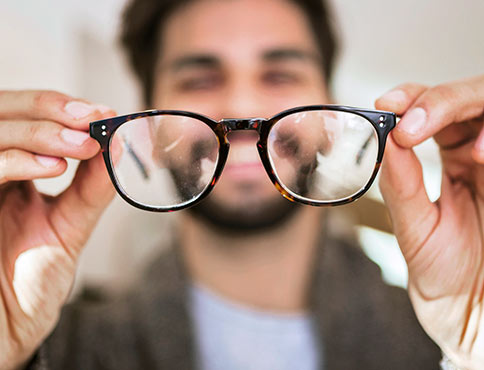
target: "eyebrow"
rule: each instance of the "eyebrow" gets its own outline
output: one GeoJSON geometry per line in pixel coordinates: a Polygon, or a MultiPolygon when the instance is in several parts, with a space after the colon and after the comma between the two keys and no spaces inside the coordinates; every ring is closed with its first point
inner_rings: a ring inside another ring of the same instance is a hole
{"type": "Polygon", "coordinates": [[[312,61],[320,64],[321,59],[318,54],[307,51],[302,49],[294,48],[276,48],[264,52],[262,56],[262,60],[269,62],[275,62],[295,60],[308,61],[312,61]]]}
{"type": "Polygon", "coordinates": [[[220,59],[213,55],[209,54],[195,54],[191,55],[186,55],[174,60],[169,67],[172,72],[177,72],[184,69],[189,68],[217,68],[221,66],[221,62],[220,59]]]}
{"type": "MultiPolygon", "coordinates": [[[[185,69],[195,68],[214,69],[221,68],[222,62],[220,58],[213,54],[200,54],[185,55],[174,60],[169,66],[170,72],[178,72],[185,69]]],[[[262,53],[261,58],[264,62],[282,62],[294,60],[315,62],[316,63],[321,63],[321,59],[317,53],[312,53],[303,49],[293,48],[276,48],[267,50],[262,53]]]]}

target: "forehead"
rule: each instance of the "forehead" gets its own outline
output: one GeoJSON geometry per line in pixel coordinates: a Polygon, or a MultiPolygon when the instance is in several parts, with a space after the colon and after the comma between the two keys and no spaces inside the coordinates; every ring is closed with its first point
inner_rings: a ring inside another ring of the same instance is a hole
{"type": "Polygon", "coordinates": [[[216,54],[222,58],[239,60],[250,59],[267,49],[271,49],[275,47],[296,47],[317,53],[314,37],[304,14],[300,7],[288,0],[194,0],[176,10],[167,20],[162,29],[162,43],[161,58],[166,61],[187,53],[208,52],[216,54]]]}

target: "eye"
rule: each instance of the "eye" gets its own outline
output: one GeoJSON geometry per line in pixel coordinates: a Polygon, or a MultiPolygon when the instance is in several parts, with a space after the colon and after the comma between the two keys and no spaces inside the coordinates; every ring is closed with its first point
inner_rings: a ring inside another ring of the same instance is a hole
{"type": "Polygon", "coordinates": [[[275,70],[271,70],[264,73],[261,79],[266,83],[272,85],[277,85],[296,84],[301,81],[301,77],[296,72],[290,71],[275,70]]]}
{"type": "Polygon", "coordinates": [[[178,89],[183,92],[199,91],[210,90],[214,89],[218,87],[222,84],[222,77],[215,74],[208,74],[208,75],[189,77],[180,80],[178,84],[178,89]]]}

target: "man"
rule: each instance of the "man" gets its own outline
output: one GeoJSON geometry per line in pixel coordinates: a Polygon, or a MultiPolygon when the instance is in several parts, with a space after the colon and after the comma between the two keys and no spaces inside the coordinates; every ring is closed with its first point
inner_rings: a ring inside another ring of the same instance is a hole
{"type": "MultiPolygon", "coordinates": [[[[261,169],[255,150],[256,136],[235,132],[230,138],[232,154],[225,172],[209,199],[181,217],[176,248],[154,264],[143,287],[113,302],[79,304],[66,307],[54,333],[46,339],[58,322],[60,310],[72,284],[77,257],[104,207],[110,202],[113,191],[95,143],[86,133],[88,122],[115,114],[108,109],[52,92],[4,92],[0,95],[1,205],[1,252],[0,368],[30,368],[132,369],[137,368],[218,368],[378,369],[437,368],[440,352],[418,327],[404,293],[378,283],[378,271],[353,248],[320,230],[324,212],[318,207],[295,207],[281,199],[261,169]],[[83,160],[71,186],[57,198],[46,198],[37,193],[29,180],[60,175],[66,168],[65,156],[83,160]]],[[[392,217],[395,232],[409,267],[409,292],[413,307],[428,335],[460,369],[478,369],[484,367],[483,322],[482,176],[484,157],[484,136],[481,132],[484,101],[484,77],[429,88],[414,84],[403,84],[377,101],[376,108],[394,111],[403,117],[388,142],[381,187],[392,217]],[[425,193],[420,165],[410,148],[433,135],[440,146],[444,169],[441,200],[433,205],[425,193]]],[[[167,2],[171,11],[163,12],[159,1],[135,1],[128,12],[125,42],[135,57],[135,44],[151,38],[155,65],[133,58],[144,87],[147,106],[200,112],[215,119],[266,116],[294,106],[330,102],[327,86],[332,56],[324,52],[324,37],[313,30],[328,19],[314,19],[313,1],[257,0],[167,2]],[[155,27],[143,15],[156,14],[155,27]]]]}

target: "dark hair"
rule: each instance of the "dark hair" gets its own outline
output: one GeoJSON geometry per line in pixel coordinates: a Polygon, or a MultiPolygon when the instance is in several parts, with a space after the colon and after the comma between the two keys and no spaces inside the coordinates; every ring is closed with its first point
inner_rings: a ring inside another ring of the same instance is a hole
{"type": "MultiPolygon", "coordinates": [[[[132,0],[124,11],[122,23],[121,42],[127,52],[129,61],[142,86],[143,98],[146,105],[150,105],[152,101],[155,68],[160,45],[159,30],[164,21],[180,6],[194,0],[132,0]]],[[[315,36],[322,58],[322,68],[327,84],[330,83],[337,46],[336,38],[331,19],[329,10],[325,0],[289,0],[301,7],[309,22],[310,26],[315,36]]]]}

